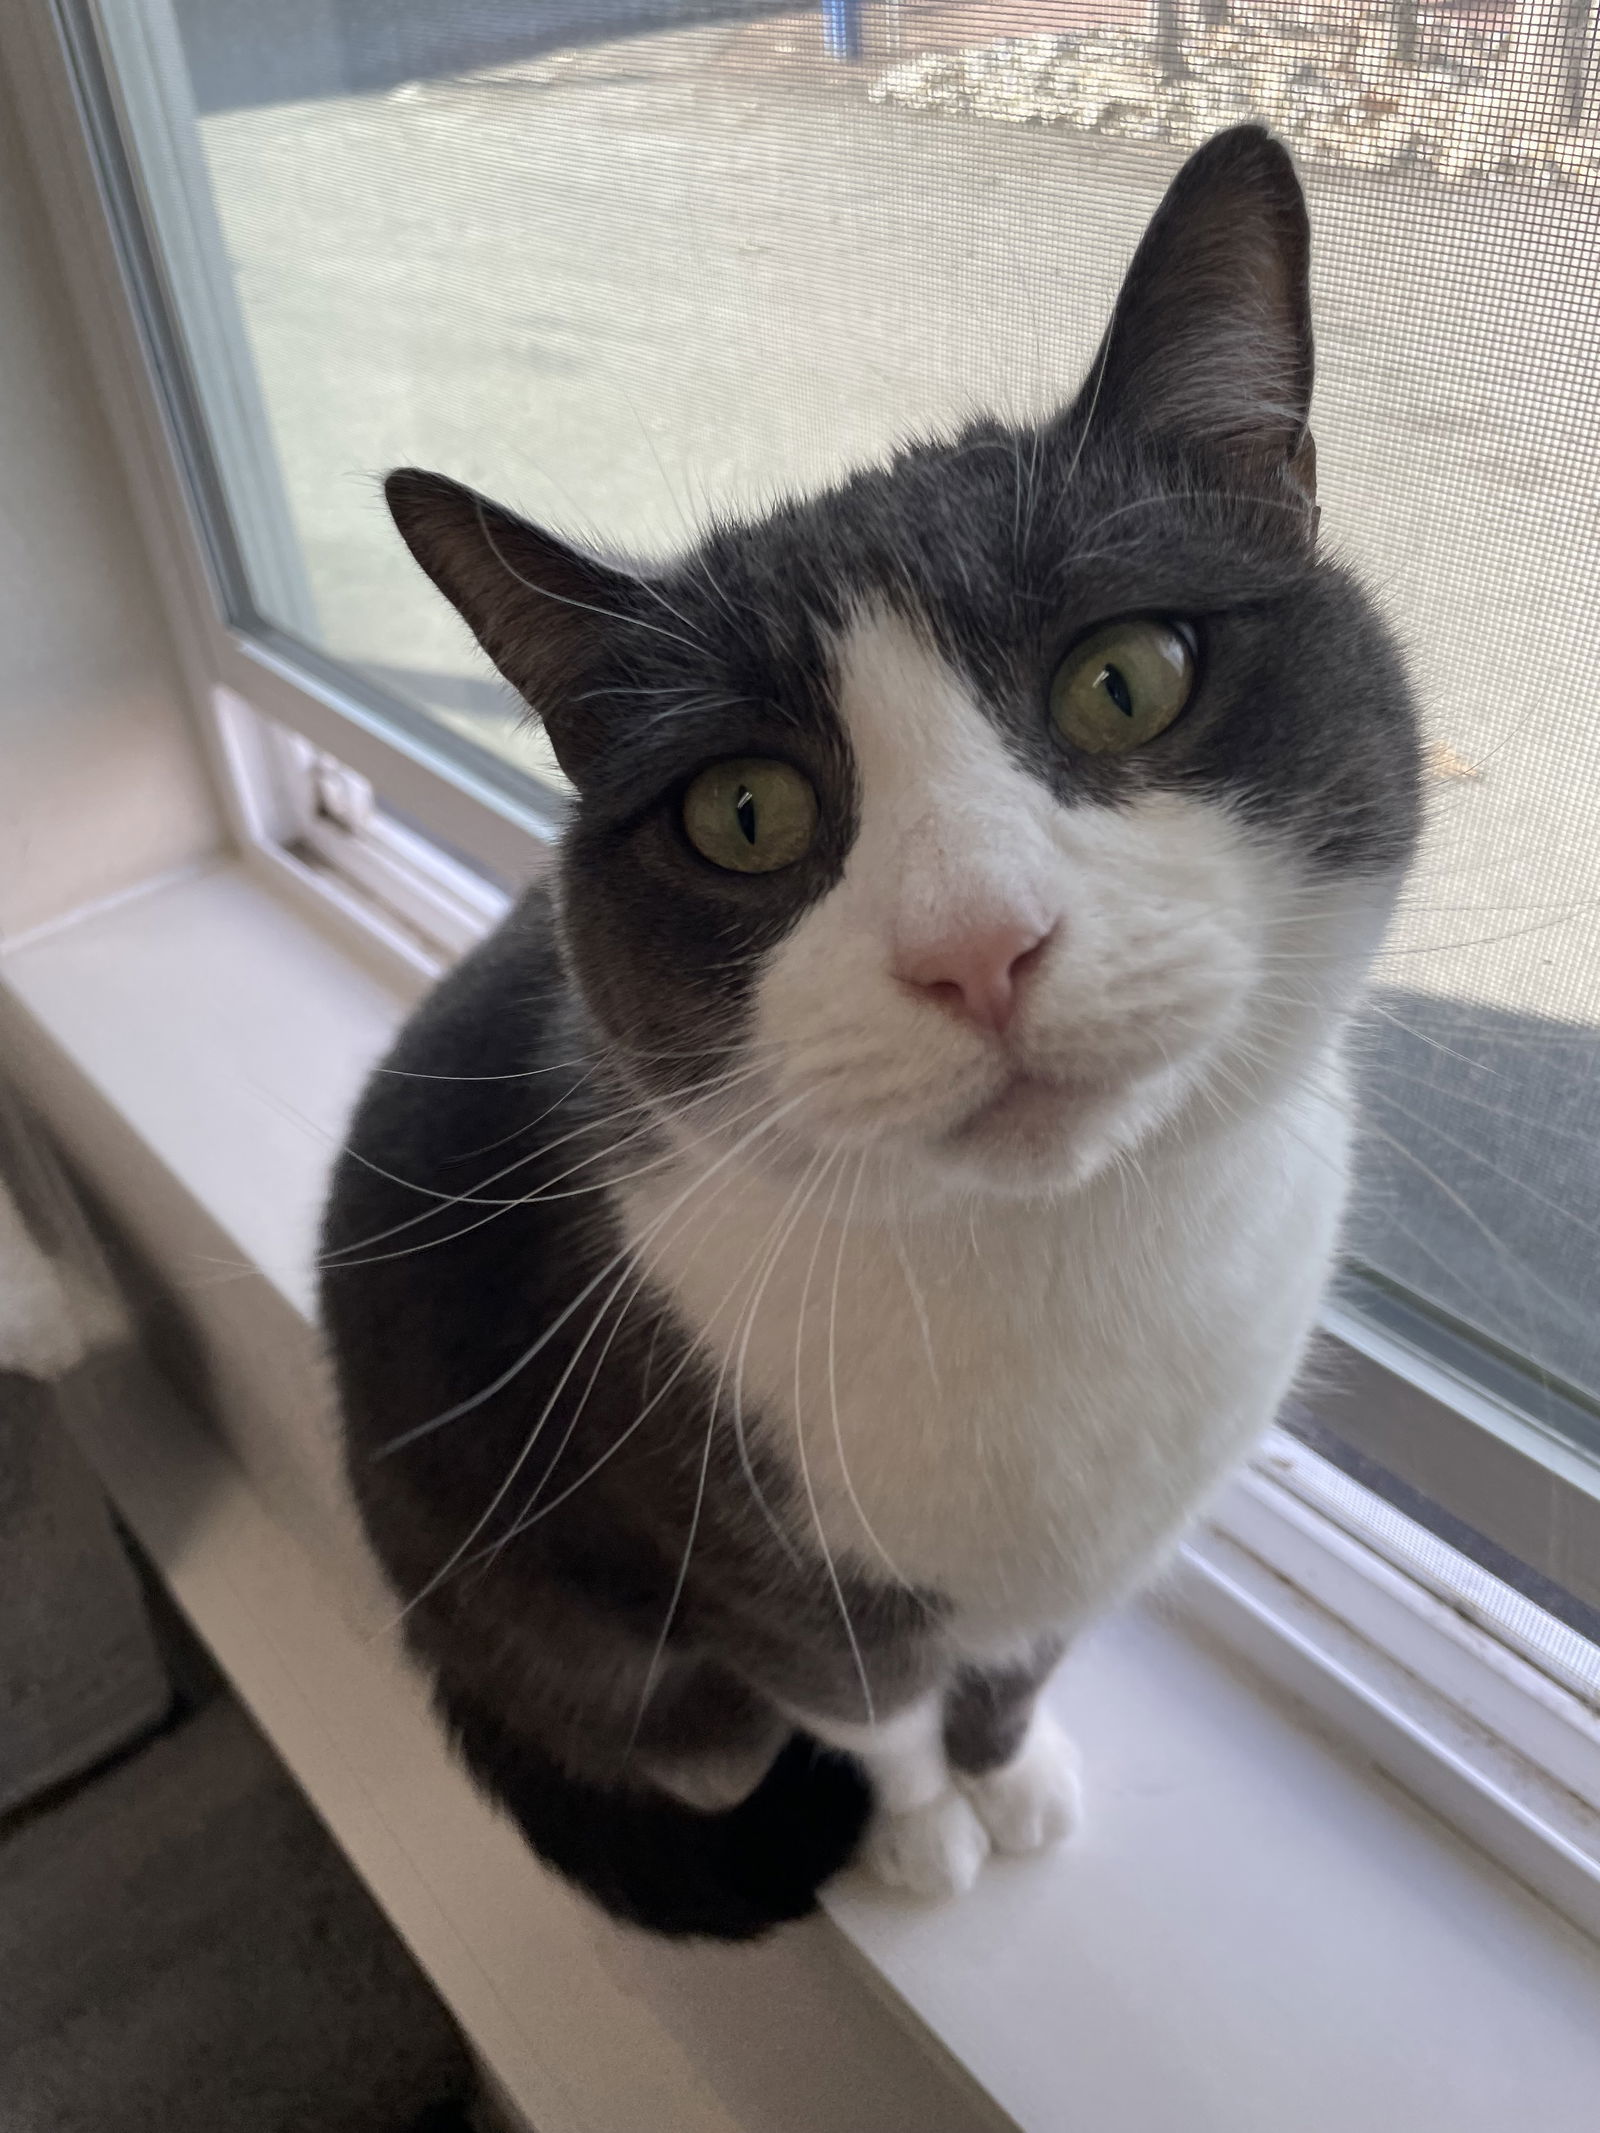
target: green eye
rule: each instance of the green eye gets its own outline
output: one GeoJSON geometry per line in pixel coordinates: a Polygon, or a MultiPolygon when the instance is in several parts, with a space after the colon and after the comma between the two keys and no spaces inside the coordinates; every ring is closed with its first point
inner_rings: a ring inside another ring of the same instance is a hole
{"type": "Polygon", "coordinates": [[[1105,625],[1074,645],[1056,672],[1050,690],[1050,714],[1059,733],[1075,747],[1098,756],[1128,752],[1154,739],[1175,721],[1193,695],[1196,662],[1189,640],[1171,624],[1151,619],[1131,619],[1105,625]]]}
{"type": "Polygon", "coordinates": [[[719,868],[746,873],[766,873],[789,867],[805,855],[814,840],[818,818],[817,796],[808,778],[787,763],[763,759],[731,759],[703,770],[689,786],[683,801],[683,826],[694,848],[719,868]]]}

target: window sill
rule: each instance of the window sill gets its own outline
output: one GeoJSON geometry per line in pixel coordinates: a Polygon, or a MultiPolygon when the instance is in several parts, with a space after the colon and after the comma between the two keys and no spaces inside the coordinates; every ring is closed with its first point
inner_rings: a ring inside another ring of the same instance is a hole
{"type": "MultiPolygon", "coordinates": [[[[225,866],[165,883],[12,950],[0,963],[7,1059],[131,1235],[186,1303],[221,1439],[208,1436],[158,1384],[90,1424],[91,1447],[108,1485],[260,1722],[507,2089],[543,2133],[579,2128],[961,2133],[1002,2119],[1029,2131],[1327,2133],[1353,2125],[1500,2133],[1511,2115],[1548,2133],[1589,2128],[1600,2069],[1600,1950],[1377,1770],[1361,1697],[1310,1696],[1290,1632],[1275,1639],[1266,1587],[1237,1607],[1217,1595],[1250,1574],[1236,1538],[1244,1510],[1194,1553],[1170,1596],[1105,1625],[1071,1658],[1054,1691],[1091,1774],[1090,1824],[1080,1841],[1049,1861],[995,1866],[961,1905],[929,1911],[847,1881],[830,1893],[829,1916],[753,1951],[663,1949],[606,1926],[542,1870],[453,1768],[415,1681],[382,1633],[385,1605],[344,1508],[310,1314],[310,1243],[322,1173],[366,1066],[405,1009],[404,996],[241,867],[225,866]]],[[[1480,1784],[1472,1813],[1495,1811],[1480,1784]]]]}

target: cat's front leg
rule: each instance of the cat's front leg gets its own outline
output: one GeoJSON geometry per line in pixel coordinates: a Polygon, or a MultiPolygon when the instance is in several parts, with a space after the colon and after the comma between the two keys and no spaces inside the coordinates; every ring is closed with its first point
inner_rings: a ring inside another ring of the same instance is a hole
{"type": "Polygon", "coordinates": [[[798,1720],[812,1736],[855,1757],[865,1766],[874,1794],[874,1810],[862,1854],[863,1863],[884,1883],[927,1897],[954,1895],[968,1889],[978,1877],[991,1843],[978,1812],[955,1783],[945,1744],[945,1698],[942,1688],[930,1691],[876,1723],[848,1722],[797,1712],[798,1720]]]}
{"type": "Polygon", "coordinates": [[[1077,1824],[1081,1810],[1080,1766],[1076,1748],[1039,1702],[1042,1687],[1061,1655],[1061,1642],[1043,1641],[1027,1659],[1011,1666],[969,1666],[960,1671],[944,1701],[943,1742],[956,1783],[971,1804],[996,1851],[1013,1854],[1033,1852],[1066,1838],[1077,1824]]]}

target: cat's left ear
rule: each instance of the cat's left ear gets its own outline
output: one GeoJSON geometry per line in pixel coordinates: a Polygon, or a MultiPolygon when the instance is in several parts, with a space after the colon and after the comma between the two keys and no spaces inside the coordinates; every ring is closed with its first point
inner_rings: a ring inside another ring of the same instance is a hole
{"type": "Polygon", "coordinates": [[[384,493],[393,519],[417,562],[462,615],[491,659],[540,719],[563,768],[577,783],[606,738],[601,721],[582,704],[580,688],[610,642],[648,624],[632,611],[641,601],[642,575],[589,555],[454,480],[415,468],[401,468],[387,476],[384,493]]]}
{"type": "Polygon", "coordinates": [[[1182,166],[1145,233],[1121,289],[1107,334],[1073,411],[1077,420],[1121,425],[1220,455],[1240,482],[1303,509],[1307,538],[1315,529],[1315,451],[1308,424],[1314,370],[1308,280],[1310,233],[1304,197],[1288,152],[1260,126],[1242,125],[1216,136],[1182,166]]]}

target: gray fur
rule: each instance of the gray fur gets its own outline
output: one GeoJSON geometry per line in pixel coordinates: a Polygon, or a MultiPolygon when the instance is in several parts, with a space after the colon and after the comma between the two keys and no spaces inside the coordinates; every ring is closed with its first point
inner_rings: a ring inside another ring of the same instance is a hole
{"type": "Polygon", "coordinates": [[[944,1744],[952,1767],[966,1776],[982,1776],[1011,1762],[1022,1745],[1038,1695],[1065,1649],[1059,1639],[1044,1639],[1028,1657],[1009,1666],[962,1667],[947,1687],[944,1723],[944,1744]]]}

